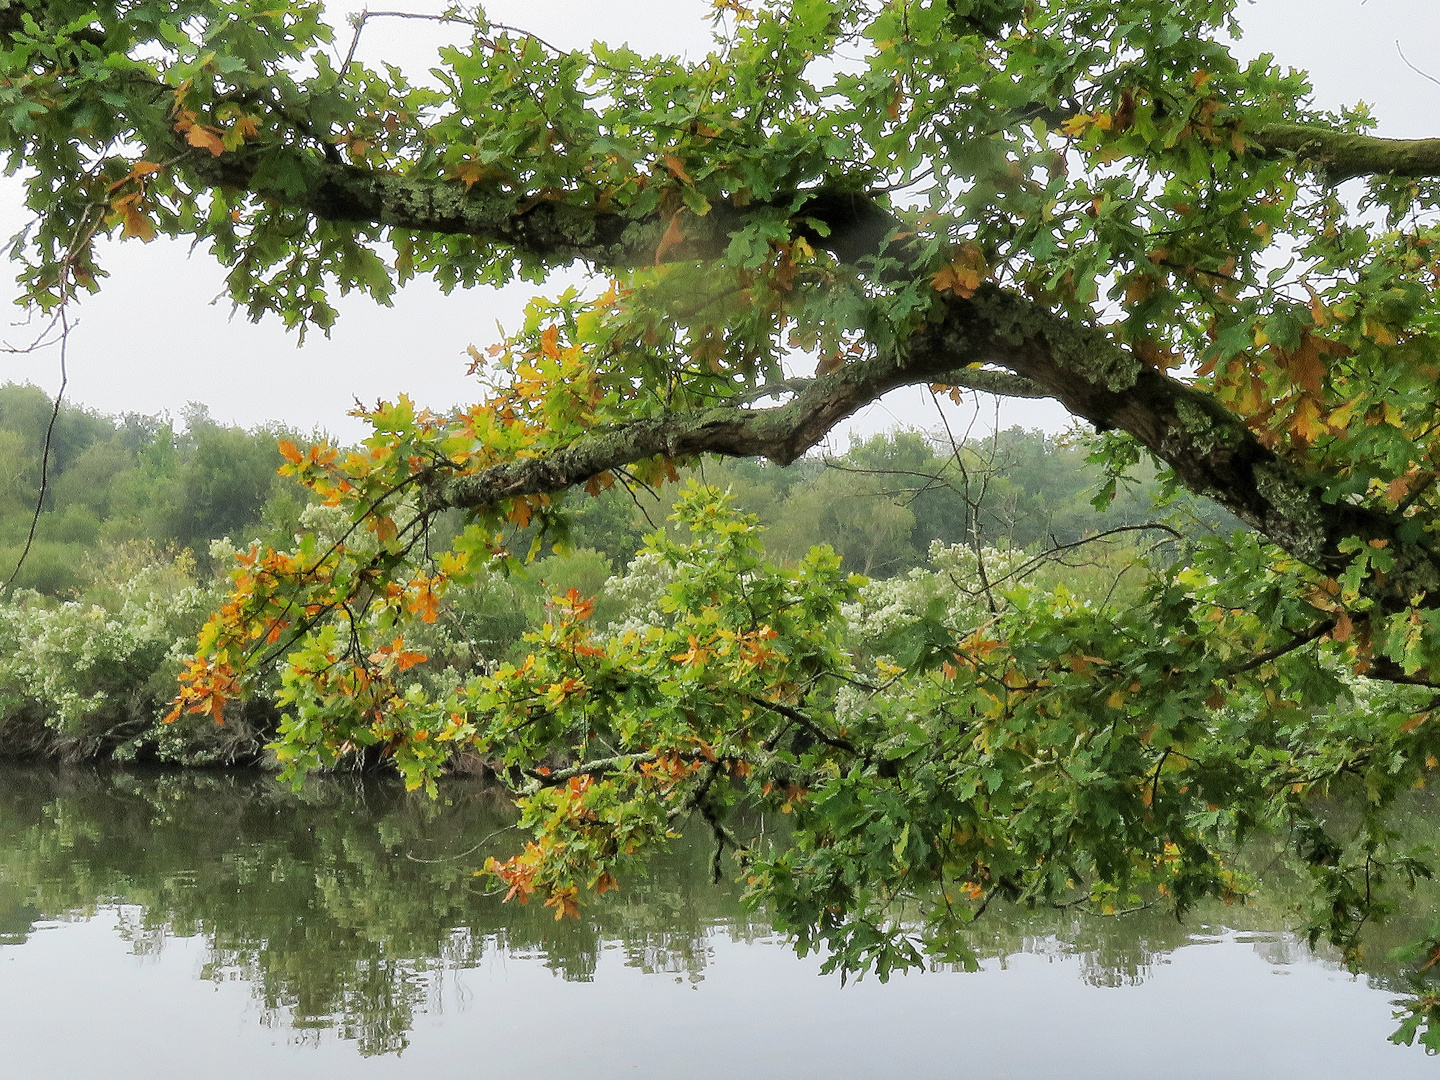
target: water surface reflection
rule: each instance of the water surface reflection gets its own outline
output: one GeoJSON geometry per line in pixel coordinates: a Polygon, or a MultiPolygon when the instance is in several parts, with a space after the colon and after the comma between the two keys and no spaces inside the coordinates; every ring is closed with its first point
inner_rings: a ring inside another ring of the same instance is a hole
{"type": "Polygon", "coordinates": [[[20,1075],[209,1076],[415,1076],[434,1071],[480,1075],[733,1076],[784,1071],[796,1076],[1166,1076],[1260,1075],[1338,1076],[1383,1069],[1388,1076],[1440,1074],[1421,1052],[1388,1046],[1392,971],[1354,980],[1280,931],[1294,898],[1282,872],[1256,908],[1205,910],[1183,925],[1154,912],[1120,919],[1010,912],[976,926],[981,973],[931,973],[843,989],[797,958],[740,904],[736,889],[709,883],[709,848],[686,842],[577,921],[555,922],[548,908],[500,904],[472,868],[514,842],[505,808],[483,785],[449,785],[439,803],[408,797],[393,784],[328,780],[292,794],[262,776],[0,767],[0,1015],[7,1017],[6,1056],[20,1075]],[[87,1039],[72,1037],[83,1016],[87,1039]]]}

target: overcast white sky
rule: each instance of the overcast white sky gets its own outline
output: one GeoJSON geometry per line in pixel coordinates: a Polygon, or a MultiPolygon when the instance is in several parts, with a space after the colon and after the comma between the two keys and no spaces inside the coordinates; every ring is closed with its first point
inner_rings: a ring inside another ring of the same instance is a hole
{"type": "MultiPolygon", "coordinates": [[[[346,440],[361,437],[364,427],[345,415],[355,397],[367,402],[407,392],[419,403],[440,408],[475,399],[476,386],[465,378],[465,346],[494,341],[497,320],[512,326],[532,286],[442,296],[428,283],[412,283],[387,310],[362,299],[341,303],[342,316],[329,339],[314,333],[302,348],[273,320],[257,325],[230,316],[228,304],[211,302],[223,291],[223,271],[203,252],[188,254],[186,245],[158,241],[111,245],[104,257],[112,275],[100,296],[85,299],[69,349],[70,399],[105,412],[180,413],[188,402],[204,403],[217,420],[250,425],[274,419],[303,430],[322,428],[346,440]]],[[[1440,136],[1440,86],[1405,66],[1396,43],[1415,66],[1440,78],[1440,3],[1435,0],[1251,0],[1240,7],[1244,55],[1272,52],[1281,63],[1310,71],[1320,105],[1334,107],[1363,100],[1373,105],[1383,135],[1406,137],[1440,136]]],[[[492,19],[526,27],[563,47],[584,45],[593,39],[627,40],[639,50],[704,52],[708,45],[705,0],[494,0],[485,6],[492,19]]],[[[897,426],[933,427],[937,419],[928,395],[901,391],[870,407],[835,437],[843,450],[845,434],[881,431],[897,426]]],[[[429,26],[393,21],[367,28],[364,55],[398,57],[420,71],[428,65],[435,39],[429,26]]],[[[0,358],[0,381],[34,382],[52,392],[59,381],[54,352],[0,358]]],[[[1069,421],[1055,403],[1006,402],[1000,422],[1062,430],[1069,421]]],[[[0,179],[0,235],[8,236],[21,226],[18,185],[0,179]]],[[[438,10],[435,0],[384,5],[407,10],[438,10]]],[[[26,328],[12,325],[2,335],[13,345],[27,341],[26,328]]],[[[16,296],[9,271],[0,275],[0,300],[16,296]]],[[[354,0],[330,4],[339,25],[354,0]]]]}

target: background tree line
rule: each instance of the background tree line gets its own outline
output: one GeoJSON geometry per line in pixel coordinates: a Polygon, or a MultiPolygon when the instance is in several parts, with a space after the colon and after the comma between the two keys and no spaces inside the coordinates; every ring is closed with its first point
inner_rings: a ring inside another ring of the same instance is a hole
{"type": "MultiPolygon", "coordinates": [[[[53,596],[71,596],[95,581],[108,553],[123,545],[141,543],[176,552],[188,548],[203,561],[213,538],[294,530],[305,497],[300,486],[279,477],[276,439],[286,432],[270,426],[247,430],[214,422],[203,406],[192,406],[176,425],[170,418],[138,415],[111,416],[63,403],[50,438],[49,479],[34,542],[13,584],[53,596]]],[[[39,387],[11,384],[0,386],[0,570],[8,577],[23,550],[40,488],[42,457],[54,403],[39,387]]]]}

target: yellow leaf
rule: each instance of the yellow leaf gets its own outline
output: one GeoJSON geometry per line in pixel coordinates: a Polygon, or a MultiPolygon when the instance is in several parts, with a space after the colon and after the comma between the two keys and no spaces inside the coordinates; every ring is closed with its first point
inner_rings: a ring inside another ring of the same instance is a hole
{"type": "Polygon", "coordinates": [[[1345,404],[1329,413],[1326,420],[1328,426],[1332,434],[1339,435],[1344,433],[1349,426],[1356,409],[1365,399],[1366,395],[1362,394],[1352,399],[1345,404]]]}
{"type": "Polygon", "coordinates": [[[1394,334],[1383,324],[1375,320],[1366,318],[1363,325],[1364,335],[1370,338],[1378,344],[1384,346],[1394,345],[1397,340],[1394,334]]]}
{"type": "Polygon", "coordinates": [[[1302,394],[1290,418],[1290,430],[1297,440],[1307,444],[1313,442],[1326,431],[1326,426],[1321,417],[1320,406],[1316,399],[1307,394],[1302,394]]]}

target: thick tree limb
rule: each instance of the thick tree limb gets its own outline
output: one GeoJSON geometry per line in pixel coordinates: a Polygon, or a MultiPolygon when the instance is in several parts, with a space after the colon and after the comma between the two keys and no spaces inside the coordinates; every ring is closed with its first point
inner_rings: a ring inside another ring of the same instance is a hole
{"type": "Polygon", "coordinates": [[[1399,140],[1338,131],[1321,125],[1301,124],[1269,124],[1247,133],[1247,138],[1266,151],[1292,153],[1300,160],[1314,163],[1327,181],[1333,184],[1361,176],[1386,176],[1416,178],[1440,176],[1440,139],[1399,140]]]}
{"type": "Polygon", "coordinates": [[[978,359],[1006,367],[1046,389],[1071,412],[1103,430],[1124,429],[1170,467],[1189,490],[1211,498],[1297,558],[1329,576],[1340,575],[1353,559],[1340,545],[1350,538],[1388,548],[1397,560],[1393,571],[1371,589],[1383,610],[1401,610],[1415,594],[1427,594],[1440,604],[1440,564],[1428,548],[1399,538],[1400,514],[1323,499],[1324,485],[1263,446],[1241,420],[1207,394],[1145,365],[1099,330],[1060,317],[1023,298],[987,286],[972,301],[950,300],[944,322],[916,336],[910,344],[912,362],[924,364],[927,353],[947,356],[976,354],[978,359]]]}
{"type": "Polygon", "coordinates": [[[923,364],[888,356],[845,365],[836,371],[809,381],[788,404],[759,409],[728,405],[642,420],[605,430],[599,430],[550,455],[501,464],[476,474],[434,478],[424,489],[430,508],[485,506],[515,496],[563,491],[601,473],[659,455],[678,458],[710,453],[741,457],[762,456],[781,464],[788,464],[819,442],[839,422],[892,389],[907,384],[948,381],[958,358],[951,356],[931,356],[923,364]]]}
{"type": "MultiPolygon", "coordinates": [[[[657,213],[640,218],[567,201],[561,196],[540,198],[481,182],[468,187],[457,181],[409,177],[330,161],[299,148],[287,149],[293,168],[286,175],[304,177],[303,192],[270,188],[261,167],[267,149],[243,149],[217,158],[190,152],[176,137],[166,148],[181,156],[174,167],[197,184],[250,191],[325,221],[382,225],[434,234],[462,236],[535,254],[556,265],[578,260],[614,269],[652,264],[670,221],[657,213]]],[[[759,217],[786,217],[797,200],[803,203],[801,217],[825,224],[824,230],[805,225],[796,229],[812,246],[832,252],[841,262],[851,263],[880,251],[899,221],[865,193],[829,188],[818,188],[740,207],[719,200],[703,218],[684,210],[677,223],[684,239],[666,246],[665,262],[718,258],[734,234],[759,217]]]]}
{"type": "MultiPolygon", "coordinates": [[[[325,160],[298,148],[293,150],[295,171],[306,178],[303,194],[269,189],[260,168],[262,154],[276,151],[256,149],[213,157],[191,154],[175,166],[202,184],[250,190],[327,221],[377,224],[438,234],[464,236],[536,254],[556,263],[579,259],[600,266],[619,268],[651,263],[669,222],[658,215],[639,219],[554,198],[541,199],[478,182],[468,189],[457,181],[408,177],[325,160]]],[[[760,215],[784,214],[803,196],[803,217],[824,223],[827,229],[800,228],[808,241],[849,264],[881,250],[898,223],[888,210],[865,192],[821,187],[809,192],[785,193],[765,204],[738,207],[718,201],[703,218],[685,212],[679,222],[683,240],[667,247],[667,262],[718,257],[736,231],[760,215]]],[[[1288,153],[1313,164],[1332,184],[1365,175],[1440,177],[1440,139],[1399,140],[1349,133],[1318,125],[1269,124],[1246,135],[1263,154],[1288,153]]]]}
{"type": "Polygon", "coordinates": [[[1054,393],[1032,380],[1012,373],[991,368],[966,368],[950,372],[938,382],[942,385],[955,386],[1008,398],[1034,399],[1053,398],[1054,393]]]}
{"type": "MultiPolygon", "coordinates": [[[[1126,430],[1173,469],[1188,489],[1206,495],[1304,562],[1333,577],[1352,560],[1339,544],[1352,538],[1387,546],[1398,562],[1375,596],[1383,610],[1400,610],[1417,593],[1440,599],[1440,567],[1431,552],[1398,538],[1399,515],[1323,500],[1323,486],[1262,446],[1241,421],[1206,394],[1146,366],[1101,331],[1059,316],[1018,295],[987,286],[972,299],[947,298],[942,316],[892,353],[852,364],[809,382],[787,404],[767,409],[730,405],[649,419],[592,434],[544,458],[508,463],[475,475],[436,477],[427,486],[431,506],[477,507],[520,495],[565,490],[601,473],[659,455],[680,459],[704,453],[766,457],[787,464],[816,444],[840,421],[897,386],[941,382],[1017,396],[1051,396],[1098,428],[1126,430]]],[[[643,222],[558,201],[527,204],[514,194],[445,182],[408,180],[310,157],[305,209],[327,219],[376,222],[425,231],[468,235],[561,261],[579,259],[614,268],[651,260],[667,223],[657,216],[643,222]]],[[[1332,178],[1380,168],[1397,176],[1440,170],[1440,141],[1399,142],[1293,125],[1271,125],[1252,136],[1266,150],[1316,156],[1332,178]]],[[[816,190],[801,213],[828,223],[829,236],[812,238],[847,262],[883,248],[896,225],[890,213],[863,193],[816,190]]],[[[713,258],[753,214],[775,215],[794,203],[794,197],[756,208],[716,204],[705,217],[685,216],[683,243],[670,248],[675,259],[713,258]]],[[[186,167],[215,172],[211,181],[246,187],[242,154],[207,161],[192,155],[186,167]]]]}
{"type": "Polygon", "coordinates": [[[705,453],[766,457],[785,465],[816,444],[841,420],[897,386],[941,382],[963,384],[969,363],[1004,367],[1100,429],[1124,429],[1174,470],[1188,489],[1211,498],[1302,561],[1331,576],[1341,574],[1352,558],[1340,546],[1348,538],[1389,548],[1397,566],[1371,589],[1382,610],[1399,611],[1419,592],[1440,601],[1440,566],[1428,549],[1399,539],[1400,515],[1322,499],[1323,486],[1260,444],[1243,422],[1208,395],[1141,363],[1102,331],[1059,316],[1027,299],[987,286],[972,299],[948,298],[942,319],[923,328],[905,344],[906,352],[852,363],[809,382],[791,402],[772,408],[725,406],[645,420],[594,433],[546,457],[498,465],[478,474],[433,478],[426,487],[427,503],[434,508],[484,506],[513,496],[563,491],[596,475],[652,456],[687,457],[705,453]]]}

